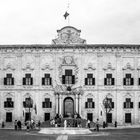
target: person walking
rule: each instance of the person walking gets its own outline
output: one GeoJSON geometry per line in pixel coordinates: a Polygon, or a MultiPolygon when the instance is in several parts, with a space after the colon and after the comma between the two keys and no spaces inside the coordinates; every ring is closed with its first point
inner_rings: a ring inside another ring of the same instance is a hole
{"type": "Polygon", "coordinates": [[[39,119],[38,123],[38,127],[40,131],[40,129],[41,123],[39,119]]]}
{"type": "Polygon", "coordinates": [[[17,124],[17,120],[15,120],[14,125],[16,131],[18,126],[17,124]]]}
{"type": "Polygon", "coordinates": [[[96,124],[96,130],[99,131],[99,119],[97,119],[96,124]]]}
{"type": "Polygon", "coordinates": [[[87,123],[87,127],[90,128],[90,120],[88,119],[87,123]]]}

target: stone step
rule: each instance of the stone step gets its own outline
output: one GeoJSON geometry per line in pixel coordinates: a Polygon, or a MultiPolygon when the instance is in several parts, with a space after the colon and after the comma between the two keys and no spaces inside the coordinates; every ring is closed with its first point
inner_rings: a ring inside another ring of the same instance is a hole
{"type": "Polygon", "coordinates": [[[85,128],[75,128],[69,127],[71,128],[67,127],[66,128],[62,127],[56,128],[52,127],[54,128],[41,128],[41,131],[40,129],[39,133],[46,134],[91,134],[92,133],[89,129],[85,128]]]}

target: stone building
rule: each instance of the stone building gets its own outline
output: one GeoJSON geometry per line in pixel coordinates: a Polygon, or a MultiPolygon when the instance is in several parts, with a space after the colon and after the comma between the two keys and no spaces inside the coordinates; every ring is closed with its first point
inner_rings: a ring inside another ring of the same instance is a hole
{"type": "Polygon", "coordinates": [[[48,45],[0,45],[0,121],[11,122],[17,119],[24,121],[30,118],[29,111],[31,114],[31,118],[37,121],[38,120],[45,121],[53,118],[56,114],[60,114],[64,117],[71,116],[73,118],[74,114],[78,114],[83,118],[94,121],[98,118],[101,123],[106,120],[105,108],[104,107],[103,102],[106,97],[111,101],[112,109],[107,116],[108,123],[113,123],[117,121],[119,125],[132,124],[138,124],[140,121],[140,45],[135,45],[113,44],[115,45],[107,44],[86,44],[86,40],[80,38],[80,30],[70,26],[67,26],[57,31],[58,35],[56,39],[52,40],[52,44],[48,45]],[[27,106],[31,103],[30,107],[27,106]]]}

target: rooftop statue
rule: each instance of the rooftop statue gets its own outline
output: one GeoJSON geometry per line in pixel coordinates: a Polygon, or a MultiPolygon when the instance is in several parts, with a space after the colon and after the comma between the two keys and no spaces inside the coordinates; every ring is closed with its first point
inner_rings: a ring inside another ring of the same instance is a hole
{"type": "Polygon", "coordinates": [[[81,30],[79,30],[71,26],[67,26],[59,30],[57,30],[58,36],[57,38],[52,40],[52,44],[86,44],[86,40],[80,38],[80,34],[81,30]]]}

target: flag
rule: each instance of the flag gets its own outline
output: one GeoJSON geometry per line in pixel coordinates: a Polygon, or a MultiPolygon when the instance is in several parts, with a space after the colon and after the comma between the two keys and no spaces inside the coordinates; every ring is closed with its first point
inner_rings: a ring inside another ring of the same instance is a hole
{"type": "Polygon", "coordinates": [[[35,114],[37,114],[37,108],[35,103],[34,110],[35,110],[35,114]]]}
{"type": "Polygon", "coordinates": [[[63,15],[65,19],[69,16],[69,13],[66,11],[64,15],[63,15]]]}

